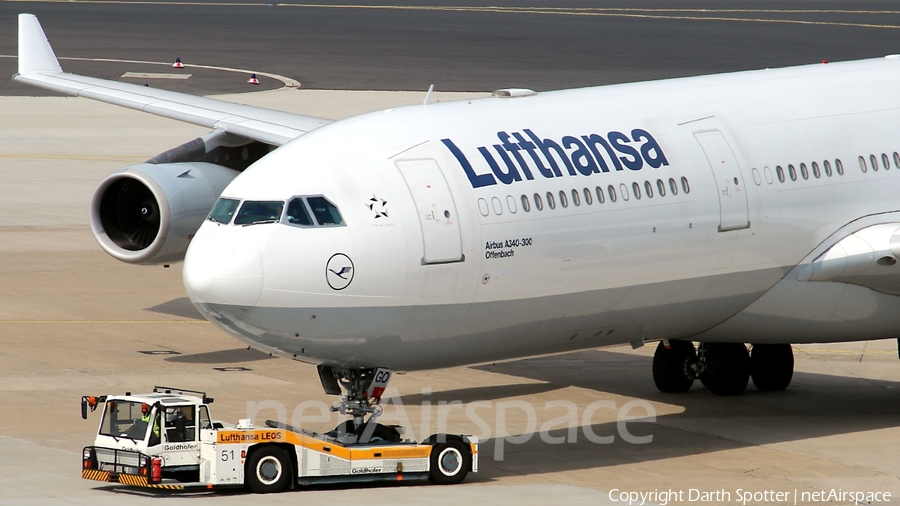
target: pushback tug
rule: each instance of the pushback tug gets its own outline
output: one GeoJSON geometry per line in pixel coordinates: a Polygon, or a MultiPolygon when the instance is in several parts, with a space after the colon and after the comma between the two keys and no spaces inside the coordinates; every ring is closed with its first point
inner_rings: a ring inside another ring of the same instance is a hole
{"type": "Polygon", "coordinates": [[[158,386],[151,393],[136,395],[83,396],[82,417],[102,405],[102,417],[94,444],[84,448],[82,478],[159,489],[246,487],[257,493],[277,492],[305,485],[375,481],[405,481],[428,480],[436,484],[456,484],[478,469],[478,446],[476,437],[465,435],[435,434],[420,443],[402,438],[403,428],[378,424],[376,420],[382,409],[377,403],[392,372],[380,369],[369,374],[368,402],[361,403],[342,397],[340,403],[331,409],[354,416],[329,432],[321,434],[268,419],[265,427],[254,427],[249,418],[232,425],[211,419],[209,406],[214,401],[203,392],[158,386]]]}

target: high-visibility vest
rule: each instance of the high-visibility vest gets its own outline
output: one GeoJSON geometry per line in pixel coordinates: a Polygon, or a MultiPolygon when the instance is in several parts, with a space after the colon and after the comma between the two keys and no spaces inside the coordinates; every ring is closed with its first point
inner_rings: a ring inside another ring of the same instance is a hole
{"type": "MultiPolygon", "coordinates": [[[[158,417],[153,421],[153,433],[156,437],[160,436],[158,417]]],[[[149,425],[152,411],[148,411],[150,412],[142,414],[141,420],[149,425]]]]}

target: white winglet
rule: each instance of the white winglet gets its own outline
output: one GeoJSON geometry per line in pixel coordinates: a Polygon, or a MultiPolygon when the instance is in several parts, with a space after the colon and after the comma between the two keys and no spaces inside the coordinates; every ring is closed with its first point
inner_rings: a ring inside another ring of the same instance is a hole
{"type": "Polygon", "coordinates": [[[20,14],[18,18],[18,74],[25,75],[37,72],[62,73],[62,70],[56,57],[37,18],[32,14],[20,14]]]}

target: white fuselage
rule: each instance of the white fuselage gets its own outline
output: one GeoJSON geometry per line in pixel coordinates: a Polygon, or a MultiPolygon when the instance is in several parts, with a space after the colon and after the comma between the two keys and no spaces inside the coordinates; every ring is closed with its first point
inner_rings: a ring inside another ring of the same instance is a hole
{"type": "MultiPolygon", "coordinates": [[[[210,320],[255,346],[302,361],[352,367],[388,367],[401,370],[425,369],[640,341],[683,338],[712,341],[797,343],[885,338],[900,335],[900,299],[889,290],[797,274],[841,239],[872,225],[899,222],[900,155],[900,59],[889,58],[543,93],[534,96],[441,103],[375,112],[323,126],[272,152],[236,178],[221,196],[246,201],[287,201],[296,196],[324,196],[339,208],[344,225],[308,228],[283,222],[240,226],[204,222],[188,249],[183,276],[189,296],[210,320]]],[[[887,277],[900,267],[881,264],[887,277]]]]}

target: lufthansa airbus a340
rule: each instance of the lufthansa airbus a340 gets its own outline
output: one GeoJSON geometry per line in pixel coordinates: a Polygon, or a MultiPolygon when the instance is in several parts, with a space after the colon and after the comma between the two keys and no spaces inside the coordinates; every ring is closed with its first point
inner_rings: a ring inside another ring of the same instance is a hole
{"type": "Polygon", "coordinates": [[[715,394],[743,393],[750,378],[761,391],[786,389],[794,370],[791,344],[895,338],[900,329],[900,56],[540,93],[522,89],[497,90],[491,98],[386,109],[335,122],[64,73],[34,15],[19,16],[18,81],[212,128],[210,134],[107,176],[96,189],[91,206],[91,227],[102,248],[125,263],[157,264],[184,260],[184,286],[195,306],[214,324],[256,348],[317,366],[329,394],[346,387],[345,404],[353,415],[365,414],[376,369],[421,370],[614,345],[659,342],[653,362],[655,384],[664,392],[686,391],[698,377],[715,394]]]}

